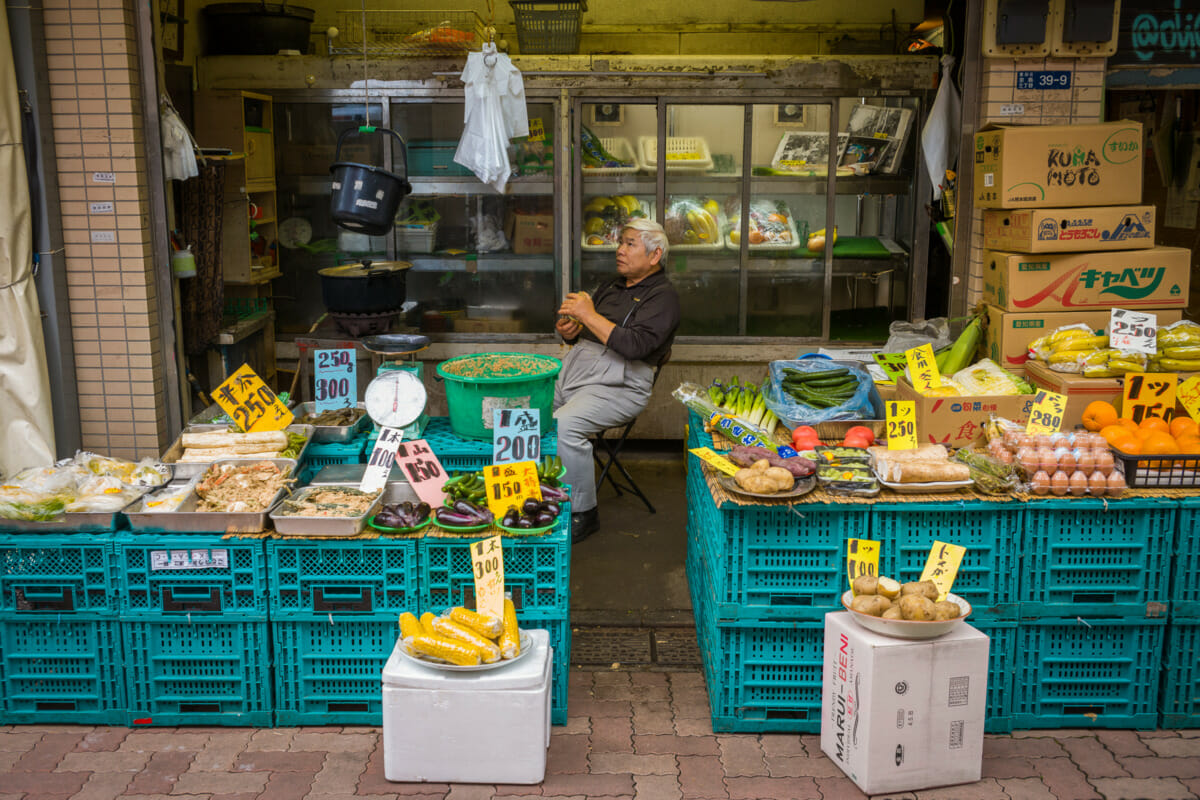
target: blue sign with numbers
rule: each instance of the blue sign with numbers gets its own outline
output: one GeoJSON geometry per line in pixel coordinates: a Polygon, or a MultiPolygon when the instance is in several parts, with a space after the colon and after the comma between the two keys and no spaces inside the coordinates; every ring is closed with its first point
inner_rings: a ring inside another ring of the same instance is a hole
{"type": "Polygon", "coordinates": [[[1040,71],[1018,71],[1016,89],[1021,90],[1061,90],[1071,88],[1071,71],[1064,71],[1038,70],[1040,71]]]}
{"type": "Polygon", "coordinates": [[[316,411],[320,412],[356,406],[357,399],[356,350],[352,348],[314,351],[315,367],[314,397],[316,411]]]}

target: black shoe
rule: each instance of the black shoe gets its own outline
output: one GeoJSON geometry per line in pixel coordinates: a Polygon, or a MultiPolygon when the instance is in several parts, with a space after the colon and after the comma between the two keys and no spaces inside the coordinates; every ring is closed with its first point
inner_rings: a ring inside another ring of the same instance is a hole
{"type": "Polygon", "coordinates": [[[578,544],[598,530],[598,508],[593,508],[582,512],[572,513],[571,518],[572,544],[578,544]]]}

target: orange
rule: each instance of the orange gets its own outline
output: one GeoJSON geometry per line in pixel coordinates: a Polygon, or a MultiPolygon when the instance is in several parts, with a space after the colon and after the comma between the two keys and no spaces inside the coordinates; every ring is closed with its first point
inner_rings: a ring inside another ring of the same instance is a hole
{"type": "Polygon", "coordinates": [[[1169,434],[1170,430],[1168,423],[1159,417],[1152,416],[1148,416],[1142,420],[1138,428],[1144,430],[1151,430],[1169,434]]]}
{"type": "Polygon", "coordinates": [[[1110,403],[1100,400],[1089,403],[1081,417],[1085,428],[1090,431],[1096,432],[1110,425],[1116,424],[1119,415],[1115,407],[1110,403]]]}
{"type": "Polygon", "coordinates": [[[1119,417],[1116,422],[1117,424],[1122,426],[1131,431],[1138,429],[1138,424],[1130,418],[1123,417],[1119,417]]]}
{"type": "Polygon", "coordinates": [[[1117,443],[1112,446],[1126,454],[1140,454],[1142,451],[1143,443],[1135,438],[1130,438],[1117,443]]]}
{"type": "Polygon", "coordinates": [[[1133,441],[1135,436],[1126,428],[1120,425],[1115,424],[1103,428],[1100,433],[1110,445],[1117,446],[1119,442],[1126,441],[1133,441]]]}
{"type": "Polygon", "coordinates": [[[1200,436],[1200,426],[1188,416],[1182,415],[1173,418],[1169,424],[1169,428],[1171,435],[1177,438],[1189,434],[1200,436]]]}
{"type": "Polygon", "coordinates": [[[1142,441],[1141,454],[1148,455],[1163,455],[1178,454],[1180,449],[1175,439],[1167,433],[1158,432],[1154,432],[1142,441]]]}
{"type": "Polygon", "coordinates": [[[1200,436],[1183,434],[1176,439],[1181,453],[1196,454],[1200,453],[1200,436]]]}

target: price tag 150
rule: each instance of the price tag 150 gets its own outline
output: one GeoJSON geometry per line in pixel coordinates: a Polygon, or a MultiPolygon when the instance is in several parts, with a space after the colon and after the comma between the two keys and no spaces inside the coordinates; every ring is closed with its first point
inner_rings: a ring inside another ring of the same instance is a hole
{"type": "Polygon", "coordinates": [[[1043,390],[1039,390],[1035,396],[1033,405],[1026,427],[1026,433],[1030,435],[1058,433],[1062,427],[1067,399],[1065,395],[1043,390]]]}
{"type": "Polygon", "coordinates": [[[1125,351],[1155,354],[1157,349],[1157,318],[1155,314],[1116,308],[1112,308],[1110,316],[1109,331],[1110,347],[1125,351]]]}
{"type": "Polygon", "coordinates": [[[851,538],[847,540],[847,574],[853,592],[853,581],[861,575],[865,575],[878,577],[878,566],[880,550],[880,542],[876,541],[851,538]]]}
{"type": "Polygon", "coordinates": [[[357,404],[356,352],[353,348],[339,349],[315,350],[314,355],[315,370],[314,389],[315,408],[317,412],[353,407],[357,404]]]}
{"type": "Polygon", "coordinates": [[[934,582],[939,591],[938,600],[944,600],[952,587],[963,557],[966,551],[965,547],[939,541],[935,541],[927,558],[920,580],[934,582]]]}
{"type": "Polygon", "coordinates": [[[497,535],[471,545],[471,554],[475,593],[475,610],[480,613],[489,614],[498,619],[504,619],[504,592],[505,578],[503,552],[501,536],[497,535]]]}
{"type": "Polygon", "coordinates": [[[905,353],[909,369],[909,373],[913,387],[922,394],[931,389],[935,389],[941,387],[941,378],[931,344],[924,344],[919,347],[908,350],[905,353]]]}
{"type": "Polygon", "coordinates": [[[735,475],[740,468],[708,447],[701,447],[688,450],[705,462],[724,473],[731,476],[735,475]]]}
{"type": "Polygon", "coordinates": [[[501,465],[492,465],[484,468],[484,480],[488,507],[497,518],[501,518],[511,505],[520,509],[526,499],[533,498],[540,501],[542,497],[536,462],[525,461],[501,465]]]}
{"type": "Polygon", "coordinates": [[[443,504],[445,497],[442,487],[448,478],[439,460],[425,440],[420,439],[398,445],[396,456],[396,463],[404,477],[408,480],[419,499],[436,509],[443,504]]]}
{"type": "Polygon", "coordinates": [[[278,398],[275,394],[247,364],[243,365],[219,385],[212,395],[215,401],[243,432],[277,431],[286,429],[294,420],[293,414],[278,398]]]}
{"type": "Polygon", "coordinates": [[[916,414],[914,401],[889,401],[885,404],[886,418],[886,427],[887,449],[892,450],[905,450],[917,448],[917,437],[915,424],[916,414]]]}
{"type": "Polygon", "coordinates": [[[382,489],[386,484],[389,474],[396,459],[397,451],[402,441],[403,433],[400,429],[385,427],[380,431],[367,463],[359,488],[362,492],[374,492],[382,489]]]}
{"type": "Polygon", "coordinates": [[[529,460],[537,461],[541,458],[540,443],[540,409],[500,409],[493,409],[493,464],[511,463],[529,460]]]}
{"type": "Polygon", "coordinates": [[[1124,386],[1123,414],[1139,424],[1147,417],[1158,417],[1168,422],[1172,418],[1176,405],[1176,387],[1179,377],[1173,373],[1133,373],[1125,375],[1124,386]]]}

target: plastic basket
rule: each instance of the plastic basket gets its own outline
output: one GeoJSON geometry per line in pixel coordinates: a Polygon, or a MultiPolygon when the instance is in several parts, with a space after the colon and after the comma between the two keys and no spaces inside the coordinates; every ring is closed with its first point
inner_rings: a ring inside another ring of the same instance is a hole
{"type": "Polygon", "coordinates": [[[1174,550],[1170,597],[1172,618],[1200,619],[1200,498],[1180,500],[1178,508],[1178,536],[1174,550]]]}
{"type": "Polygon", "coordinates": [[[118,620],[91,615],[72,615],[59,618],[5,617],[0,623],[0,721],[10,724],[27,723],[124,724],[126,703],[124,672],[118,620]]]}
{"type": "Polygon", "coordinates": [[[1154,728],[1158,720],[1159,669],[1166,627],[1165,621],[1120,618],[1022,620],[1018,629],[1018,643],[1012,696],[1013,728],[1154,728]]]}
{"type": "Polygon", "coordinates": [[[1161,713],[1160,728],[1200,728],[1200,619],[1185,620],[1172,620],[1167,631],[1163,659],[1160,701],[1159,708],[1161,713]]]}
{"type": "Polygon", "coordinates": [[[1012,686],[1015,672],[1018,635],[1018,624],[1010,621],[979,621],[972,618],[967,621],[991,639],[989,647],[985,731],[989,733],[1007,733],[1014,730],[1012,715],[1012,686]]]}
{"type": "Polygon", "coordinates": [[[333,442],[316,444],[310,444],[305,453],[305,460],[298,468],[299,484],[307,484],[324,466],[364,463],[368,438],[365,432],[346,443],[333,442]]]}
{"type": "Polygon", "coordinates": [[[577,52],[579,48],[582,13],[587,10],[586,0],[510,0],[515,20],[520,54],[567,54],[577,52]]]}
{"type": "Polygon", "coordinates": [[[564,615],[550,615],[518,612],[519,627],[523,629],[545,629],[549,635],[549,644],[553,651],[551,702],[551,721],[553,725],[563,725],[567,724],[568,704],[568,686],[571,656],[571,629],[569,618],[564,615]]]}
{"type": "Polygon", "coordinates": [[[129,707],[128,724],[133,726],[232,725],[269,727],[272,723],[272,693],[268,623],[263,619],[252,621],[212,621],[193,617],[190,621],[184,618],[151,620],[122,618],[122,629],[129,707]]]}
{"type": "MultiPolygon", "coordinates": [[[[707,172],[713,168],[713,161],[706,138],[697,136],[675,136],[666,138],[666,169],[670,172],[707,172]]],[[[657,171],[657,137],[641,136],[638,143],[640,167],[652,173],[657,171]]]]}
{"type": "Polygon", "coordinates": [[[457,436],[491,442],[493,434],[493,410],[508,408],[535,408],[539,410],[542,429],[548,431],[552,423],[552,409],[555,380],[563,364],[556,358],[534,354],[512,353],[482,353],[456,357],[438,364],[437,373],[444,381],[451,429],[457,436]]]}
{"type": "Polygon", "coordinates": [[[408,143],[408,172],[409,176],[432,177],[466,177],[474,174],[470,169],[454,161],[454,157],[459,143],[453,140],[415,140],[408,143]]]}
{"type": "Polygon", "coordinates": [[[634,174],[640,169],[634,149],[629,139],[622,137],[600,137],[599,141],[604,150],[615,159],[629,164],[629,166],[607,167],[591,167],[584,164],[581,168],[585,175],[619,175],[634,174]]]}
{"type": "Polygon", "coordinates": [[[348,615],[384,618],[395,622],[399,613],[416,607],[418,600],[418,564],[417,539],[385,538],[372,539],[269,539],[266,544],[266,556],[270,586],[269,607],[272,619],[332,614],[344,617],[348,615]]]}
{"type": "Polygon", "coordinates": [[[436,222],[423,225],[415,224],[396,224],[395,229],[397,251],[403,253],[429,254],[434,252],[438,226],[436,222]]]}
{"type": "Polygon", "coordinates": [[[249,538],[224,538],[219,535],[145,535],[125,534],[119,536],[116,545],[121,616],[160,617],[167,615],[236,615],[240,618],[247,614],[265,616],[267,612],[267,572],[263,541],[249,538]]]}
{"type": "Polygon", "coordinates": [[[112,535],[0,535],[0,613],[33,614],[39,613],[66,614],[79,613],[116,614],[118,610],[115,552],[112,535]]]}
{"type": "Polygon", "coordinates": [[[1025,532],[1021,556],[1020,615],[1024,618],[1089,615],[1154,618],[1166,616],[1169,595],[1170,557],[1174,536],[1177,506],[1174,501],[1151,499],[1109,501],[1082,499],[1035,501],[1025,506],[1025,532]]]}
{"type": "Polygon", "coordinates": [[[1200,457],[1193,455],[1132,455],[1126,454],[1116,448],[1110,448],[1124,475],[1128,486],[1138,488],[1200,488],[1200,457]]]}

